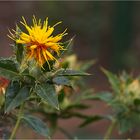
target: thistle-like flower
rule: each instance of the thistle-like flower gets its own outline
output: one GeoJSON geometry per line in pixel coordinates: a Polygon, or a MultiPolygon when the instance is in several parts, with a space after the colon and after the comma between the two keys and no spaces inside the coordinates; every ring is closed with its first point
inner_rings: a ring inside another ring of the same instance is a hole
{"type": "Polygon", "coordinates": [[[26,28],[27,32],[28,33],[23,32],[22,30],[18,31],[12,30],[14,32],[9,31],[10,33],[11,34],[7,36],[9,37],[17,43],[23,44],[25,46],[26,54],[27,54],[26,59],[28,61],[34,59],[39,66],[42,67],[45,62],[47,62],[50,69],[49,59],[50,60],[57,60],[54,55],[54,53],[56,53],[58,57],[59,55],[61,50],[65,50],[64,49],[61,42],[59,42],[63,39],[61,38],[66,35],[66,29],[63,33],[57,34],[59,35],[53,36],[52,34],[56,25],[60,24],[61,22],[56,23],[54,26],[48,26],[48,17],[42,24],[40,18],[38,21],[34,15],[32,21],[33,22],[33,26],[28,26],[28,25],[24,17],[21,18],[24,20],[19,22],[26,28]]]}

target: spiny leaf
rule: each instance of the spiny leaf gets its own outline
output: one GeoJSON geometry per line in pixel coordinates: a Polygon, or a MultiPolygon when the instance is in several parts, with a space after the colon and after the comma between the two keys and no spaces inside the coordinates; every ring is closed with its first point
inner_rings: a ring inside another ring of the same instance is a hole
{"type": "Polygon", "coordinates": [[[85,127],[87,125],[100,120],[104,118],[100,116],[95,115],[97,116],[93,116],[86,118],[86,120],[79,126],[81,127],[85,127]]]}
{"type": "Polygon", "coordinates": [[[9,105],[12,101],[18,92],[20,88],[20,85],[18,81],[11,81],[8,86],[6,90],[5,97],[6,95],[5,99],[6,97],[5,104],[5,111],[9,105]]]}
{"type": "Polygon", "coordinates": [[[13,79],[13,78],[18,76],[18,72],[17,67],[14,61],[9,59],[10,60],[6,59],[0,59],[0,76],[1,76],[5,77],[9,79],[13,79]]]}
{"type": "Polygon", "coordinates": [[[66,77],[62,76],[57,76],[59,77],[55,77],[52,79],[54,83],[58,85],[62,85],[71,86],[71,83],[70,82],[66,77]]]}
{"type": "Polygon", "coordinates": [[[90,74],[80,71],[68,69],[63,69],[59,70],[56,74],[58,76],[86,76],[90,75],[90,74]]]}
{"type": "MultiPolygon", "coordinates": [[[[5,107],[5,112],[8,112],[20,105],[29,97],[29,87],[25,86],[21,88],[19,87],[18,87],[15,89],[12,85],[9,89],[8,93],[7,93],[9,97],[9,94],[11,94],[10,91],[12,91],[12,94],[15,94],[15,96],[11,98],[9,98],[11,100],[8,102],[7,103],[5,107]]],[[[8,98],[8,97],[5,98],[8,100],[8,98]]]]}
{"type": "Polygon", "coordinates": [[[23,119],[28,125],[28,126],[38,133],[46,137],[49,137],[49,130],[47,126],[43,121],[42,123],[42,120],[34,116],[30,115],[25,115],[24,114],[23,119]]]}
{"type": "Polygon", "coordinates": [[[43,84],[41,85],[37,85],[35,90],[38,96],[42,98],[41,99],[45,101],[49,104],[56,108],[56,109],[60,109],[59,108],[58,98],[57,95],[55,91],[55,87],[53,85],[47,84],[43,84]]]}
{"type": "Polygon", "coordinates": [[[110,83],[113,89],[116,93],[119,93],[120,91],[120,82],[116,75],[110,72],[103,68],[102,69],[102,70],[109,80],[110,83]]]}

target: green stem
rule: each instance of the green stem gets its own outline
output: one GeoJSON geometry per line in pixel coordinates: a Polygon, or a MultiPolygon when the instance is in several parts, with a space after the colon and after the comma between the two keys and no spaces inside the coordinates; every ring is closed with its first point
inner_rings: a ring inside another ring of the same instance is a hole
{"type": "Polygon", "coordinates": [[[104,140],[109,140],[109,139],[111,136],[113,130],[116,125],[117,121],[115,120],[116,119],[112,120],[112,122],[107,131],[105,135],[104,140]]]}
{"type": "Polygon", "coordinates": [[[13,140],[14,137],[20,124],[21,119],[22,117],[24,105],[24,102],[20,107],[19,112],[17,117],[18,117],[14,128],[10,136],[9,140],[13,140]]]}

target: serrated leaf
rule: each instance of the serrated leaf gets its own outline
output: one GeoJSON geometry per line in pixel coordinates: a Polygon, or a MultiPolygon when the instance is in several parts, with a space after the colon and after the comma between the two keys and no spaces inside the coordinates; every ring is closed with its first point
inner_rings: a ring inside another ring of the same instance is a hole
{"type": "Polygon", "coordinates": [[[44,137],[49,137],[49,130],[46,124],[40,119],[34,116],[30,115],[25,115],[24,114],[23,119],[28,125],[28,126],[41,135],[46,136],[44,137]]]}
{"type": "Polygon", "coordinates": [[[0,62],[0,76],[6,77],[8,79],[13,79],[13,78],[18,76],[18,71],[15,63],[13,62],[15,61],[5,59],[1,59],[0,62]]]}
{"type": "Polygon", "coordinates": [[[54,77],[52,80],[55,84],[60,85],[72,86],[71,85],[70,81],[65,77],[63,76],[57,76],[59,77],[54,77]]]}
{"type": "Polygon", "coordinates": [[[89,117],[86,119],[85,120],[81,125],[80,123],[80,127],[84,127],[87,126],[87,125],[100,120],[104,118],[100,116],[95,115],[97,116],[93,116],[89,117]]]}
{"type": "Polygon", "coordinates": [[[15,84],[11,85],[10,84],[10,88],[9,86],[6,93],[6,101],[5,108],[5,112],[9,112],[13,109],[17,107],[23,103],[29,96],[29,88],[26,86],[25,86],[21,88],[20,88],[18,83],[17,82],[15,86],[15,84]]]}
{"type": "Polygon", "coordinates": [[[110,72],[103,68],[102,69],[102,70],[107,77],[113,89],[116,93],[119,93],[120,91],[120,82],[116,75],[110,72]]]}
{"type": "Polygon", "coordinates": [[[41,85],[37,85],[35,90],[38,96],[42,98],[41,99],[45,101],[49,104],[56,108],[56,109],[60,109],[59,108],[58,98],[57,95],[55,91],[55,87],[53,85],[47,84],[43,84],[41,85]]]}
{"type": "Polygon", "coordinates": [[[58,76],[86,76],[90,75],[90,74],[80,71],[68,69],[63,69],[59,70],[56,74],[58,76]]]}

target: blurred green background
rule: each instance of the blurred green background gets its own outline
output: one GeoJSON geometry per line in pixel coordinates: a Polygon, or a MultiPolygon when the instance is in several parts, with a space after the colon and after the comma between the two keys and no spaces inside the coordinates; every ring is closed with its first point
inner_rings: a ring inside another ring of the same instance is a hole
{"type": "MultiPolygon", "coordinates": [[[[101,89],[106,89],[106,82],[102,80],[102,75],[103,76],[99,70],[99,66],[102,66],[114,72],[118,72],[124,69],[135,72],[139,72],[140,66],[139,60],[140,58],[140,2],[136,1],[128,1],[120,2],[122,1],[115,2],[111,1],[107,2],[95,1],[28,1],[12,1],[7,2],[1,1],[0,4],[0,55],[2,57],[10,56],[12,54],[12,50],[9,46],[12,42],[7,36],[8,32],[8,28],[15,28],[15,24],[18,23],[22,16],[24,16],[29,24],[33,14],[40,18],[45,19],[45,17],[49,17],[49,21],[51,25],[52,25],[58,21],[63,21],[63,25],[56,28],[61,32],[67,27],[69,35],[65,38],[68,39],[76,35],[73,48],[77,55],[80,60],[98,59],[97,64],[90,69],[90,73],[94,73],[95,76],[88,80],[89,85],[93,86],[96,90],[101,89]]],[[[88,134],[89,138],[92,131],[88,129],[88,134]]],[[[98,129],[95,129],[95,134],[99,133],[98,129]]],[[[96,125],[93,127],[96,128],[96,125]]],[[[105,128],[101,128],[104,129],[105,132],[105,128]]],[[[84,132],[86,131],[84,128],[84,132]]]]}

